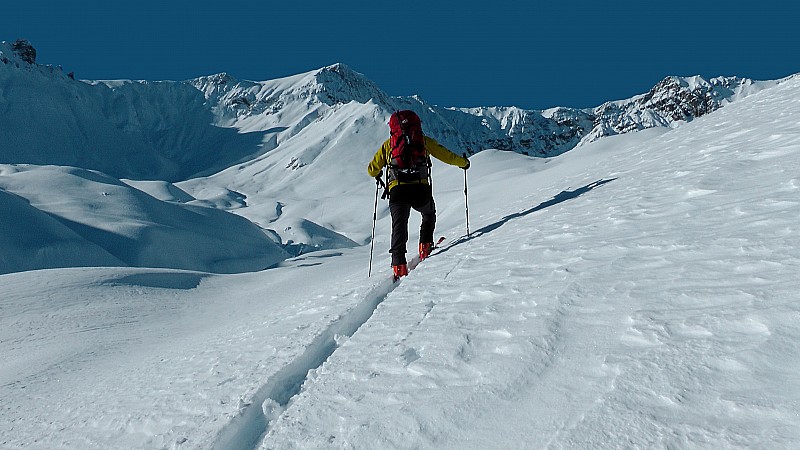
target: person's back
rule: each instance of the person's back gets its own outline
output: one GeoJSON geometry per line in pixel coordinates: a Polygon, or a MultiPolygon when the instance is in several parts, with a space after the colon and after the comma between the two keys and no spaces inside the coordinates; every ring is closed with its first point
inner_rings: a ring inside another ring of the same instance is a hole
{"type": "Polygon", "coordinates": [[[419,253],[421,259],[426,258],[432,249],[436,214],[431,185],[430,155],[448,164],[465,169],[469,168],[469,160],[450,151],[433,139],[422,133],[421,122],[417,114],[409,110],[394,112],[389,121],[391,135],[381,146],[368,166],[368,172],[371,177],[381,177],[383,167],[387,167],[387,188],[389,192],[389,205],[392,218],[392,229],[391,248],[393,272],[396,279],[407,274],[406,246],[408,238],[408,220],[412,208],[421,213],[422,219],[420,230],[419,253]]]}

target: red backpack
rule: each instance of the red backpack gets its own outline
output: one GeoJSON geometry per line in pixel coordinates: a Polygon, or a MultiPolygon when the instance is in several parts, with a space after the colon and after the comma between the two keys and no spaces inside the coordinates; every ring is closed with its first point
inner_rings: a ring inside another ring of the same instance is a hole
{"type": "Polygon", "coordinates": [[[390,172],[399,182],[413,182],[428,178],[429,174],[430,160],[428,156],[419,116],[411,110],[395,111],[391,116],[389,122],[391,137],[390,141],[392,150],[389,164],[390,172]]]}

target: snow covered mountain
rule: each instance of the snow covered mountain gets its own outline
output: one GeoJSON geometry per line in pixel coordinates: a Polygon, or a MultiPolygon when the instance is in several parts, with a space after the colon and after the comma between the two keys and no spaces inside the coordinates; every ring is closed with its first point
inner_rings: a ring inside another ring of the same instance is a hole
{"type": "Polygon", "coordinates": [[[674,76],[665,78],[647,93],[625,101],[609,102],[589,112],[595,127],[583,138],[583,142],[591,142],[602,137],[657,127],[670,127],[677,123],[689,121],[714,111],[731,102],[775,84],[775,82],[755,82],[749,79],[734,77],[718,77],[707,80],[698,76],[683,78],[674,76]]]}
{"type": "MultiPolygon", "coordinates": [[[[217,124],[252,131],[277,126],[277,122],[265,121],[266,117],[287,113],[287,104],[323,104],[330,107],[355,102],[363,104],[376,103],[383,112],[406,108],[416,110],[422,118],[427,132],[451,148],[468,150],[472,153],[488,148],[514,151],[535,156],[555,156],[571,149],[582,142],[590,142],[602,137],[656,127],[667,127],[705,115],[723,106],[774,84],[735,77],[720,77],[706,80],[701,77],[667,77],[645,94],[626,100],[610,102],[589,110],[560,107],[542,111],[526,110],[513,107],[448,108],[429,104],[419,97],[390,97],[367,78],[340,63],[319,70],[273,82],[256,83],[236,80],[225,73],[189,81],[203,92],[217,115],[217,124]]],[[[294,123],[308,125],[306,117],[294,123]]]]}
{"type": "Polygon", "coordinates": [[[525,110],[513,107],[449,108],[432,105],[417,97],[390,97],[366,77],[341,64],[277,80],[262,82],[240,81],[224,73],[181,82],[115,81],[78,82],[63,74],[60,68],[32,64],[12,49],[11,44],[3,43],[0,49],[3,110],[7,118],[0,128],[0,139],[13,143],[0,156],[0,162],[69,165],[98,170],[122,178],[181,181],[203,174],[211,174],[274,149],[306,128],[328,121],[338,108],[351,102],[377,105],[380,113],[364,118],[370,125],[385,129],[384,116],[396,108],[411,108],[422,114],[426,132],[454,149],[473,153],[489,147],[540,156],[553,156],[600,137],[688,121],[717,109],[725,104],[774,84],[724,76],[707,80],[700,77],[667,77],[646,94],[586,110],[559,107],[544,111],[525,110]]]}
{"type": "MultiPolygon", "coordinates": [[[[577,146],[607,136],[654,127],[672,127],[777,83],[734,78],[668,77],[646,94],[587,110],[560,107],[538,112],[511,107],[451,108],[431,105],[418,97],[390,97],[366,77],[340,64],[280,79],[258,82],[237,80],[226,73],[184,81],[78,81],[57,67],[36,64],[33,47],[4,43],[0,47],[0,142],[8,143],[0,150],[0,164],[10,165],[3,172],[19,176],[18,165],[75,167],[104,174],[168,204],[170,208],[210,207],[239,214],[257,225],[286,254],[294,255],[315,249],[352,247],[369,241],[369,221],[352,222],[349,210],[335,207],[343,201],[369,206],[373,190],[363,168],[386,136],[388,115],[395,109],[414,109],[422,116],[425,132],[455,151],[472,153],[492,148],[545,157],[561,154],[577,146]]],[[[32,246],[39,264],[19,266],[18,270],[62,265],[64,258],[48,263],[49,249],[32,246]]],[[[14,191],[35,206],[48,203],[47,193],[24,194],[14,191]]],[[[84,223],[79,220],[93,216],[74,212],[60,221],[78,219],[82,226],[104,227],[96,222],[84,223]]],[[[83,191],[86,205],[94,205],[98,189],[83,191]]],[[[152,245],[183,249],[181,243],[158,240],[152,245]]],[[[167,256],[157,265],[188,269],[185,262],[170,264],[167,256]]],[[[145,261],[127,257],[125,264],[140,265],[145,261]]],[[[214,264],[202,264],[193,268],[213,271],[214,264]]],[[[99,240],[90,238],[85,245],[94,248],[99,240]]],[[[114,255],[105,240],[100,247],[114,255]]],[[[94,265],[106,265],[110,261],[100,258],[94,265]]],[[[73,186],[88,186],[78,177],[73,186]]],[[[15,271],[13,263],[1,270],[15,271]]],[[[40,173],[35,167],[22,172],[40,173]]],[[[59,176],[75,176],[68,170],[59,176]]],[[[258,270],[258,264],[243,265],[258,270]]]]}

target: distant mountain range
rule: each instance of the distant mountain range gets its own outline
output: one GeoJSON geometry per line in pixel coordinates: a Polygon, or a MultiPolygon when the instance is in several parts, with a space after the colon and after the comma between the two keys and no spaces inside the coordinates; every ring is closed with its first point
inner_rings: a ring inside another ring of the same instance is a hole
{"type": "Polygon", "coordinates": [[[60,164],[95,169],[123,178],[180,181],[202,175],[208,175],[274,150],[308,127],[327,129],[326,124],[342,105],[353,103],[376,105],[377,113],[352,123],[352,134],[367,126],[385,128],[386,118],[393,109],[413,109],[422,116],[425,132],[454,150],[474,153],[489,147],[543,157],[554,156],[601,137],[655,127],[668,127],[706,114],[774,83],[735,77],[667,77],[645,94],[587,109],[561,107],[540,111],[508,107],[455,108],[432,105],[417,97],[391,97],[365,76],[341,64],[281,79],[259,82],[238,80],[225,73],[183,81],[76,81],[57,68],[31,63],[30,51],[23,52],[4,42],[0,47],[0,106],[4,119],[0,125],[0,139],[8,144],[0,154],[0,163],[60,164]]]}
{"type": "Polygon", "coordinates": [[[406,108],[415,110],[422,116],[427,132],[452,148],[465,148],[473,152],[488,148],[514,151],[534,156],[555,156],[584,143],[607,136],[656,127],[666,127],[681,121],[688,121],[718,109],[728,103],[762,89],[771,84],[738,77],[718,77],[707,80],[701,77],[667,77],[645,94],[626,100],[608,102],[596,108],[580,109],[561,107],[540,111],[509,107],[452,108],[429,104],[419,97],[390,97],[368,78],[343,64],[335,64],[309,73],[270,82],[257,83],[237,80],[224,73],[188,81],[203,92],[216,112],[221,125],[236,127],[259,121],[252,118],[278,114],[288,105],[297,102],[309,105],[318,102],[331,106],[352,102],[377,104],[385,111],[406,108]]]}

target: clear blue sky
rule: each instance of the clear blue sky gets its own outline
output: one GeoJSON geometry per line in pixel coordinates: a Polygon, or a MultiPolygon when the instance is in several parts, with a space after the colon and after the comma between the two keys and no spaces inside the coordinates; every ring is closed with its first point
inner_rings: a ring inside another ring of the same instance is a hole
{"type": "Polygon", "coordinates": [[[111,79],[182,80],[225,71],[239,79],[264,80],[300,73],[341,61],[369,77],[390,95],[419,95],[430,102],[445,106],[480,106],[513,105],[537,110],[554,106],[589,107],[643,93],[667,75],[735,75],[759,79],[775,79],[799,72],[800,5],[787,1],[609,1],[436,1],[345,1],[291,0],[242,2],[215,0],[66,1],[16,0],[0,7],[0,40],[28,39],[38,51],[38,63],[58,65],[84,79],[111,79]]]}

